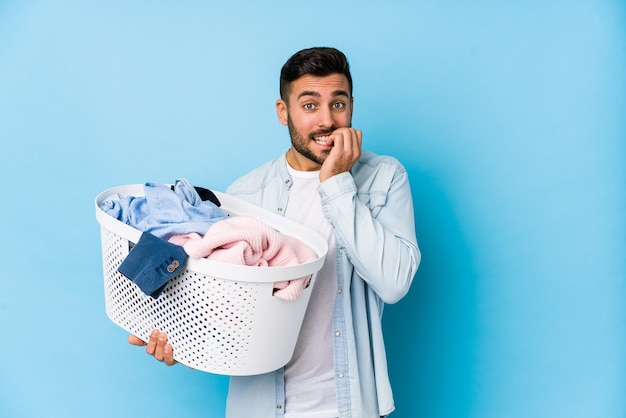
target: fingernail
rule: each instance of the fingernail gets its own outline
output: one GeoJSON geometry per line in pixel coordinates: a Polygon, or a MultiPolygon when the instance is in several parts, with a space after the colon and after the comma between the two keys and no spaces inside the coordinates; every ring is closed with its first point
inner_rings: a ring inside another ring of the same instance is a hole
{"type": "Polygon", "coordinates": [[[159,332],[157,330],[153,330],[150,335],[151,340],[152,339],[156,339],[159,335],[159,332]]]}

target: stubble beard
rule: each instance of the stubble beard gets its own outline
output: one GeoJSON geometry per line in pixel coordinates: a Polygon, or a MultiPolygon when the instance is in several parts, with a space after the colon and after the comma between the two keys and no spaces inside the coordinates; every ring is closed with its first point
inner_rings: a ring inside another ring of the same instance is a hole
{"type": "MultiPolygon", "coordinates": [[[[308,145],[312,139],[306,139],[294,126],[289,116],[287,122],[292,146],[298,153],[317,164],[322,165],[326,159],[330,151],[331,150],[325,150],[321,156],[314,154],[308,146],[308,145]]],[[[329,134],[336,129],[334,127],[328,131],[314,133],[313,136],[329,134]]]]}

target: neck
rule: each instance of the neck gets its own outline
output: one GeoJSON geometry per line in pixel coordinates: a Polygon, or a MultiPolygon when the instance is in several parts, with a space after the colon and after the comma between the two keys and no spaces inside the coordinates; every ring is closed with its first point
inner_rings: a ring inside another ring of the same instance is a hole
{"type": "Polygon", "coordinates": [[[286,159],[289,165],[294,169],[300,171],[318,171],[321,169],[321,165],[307,158],[296,151],[293,146],[289,148],[286,154],[286,159]]]}

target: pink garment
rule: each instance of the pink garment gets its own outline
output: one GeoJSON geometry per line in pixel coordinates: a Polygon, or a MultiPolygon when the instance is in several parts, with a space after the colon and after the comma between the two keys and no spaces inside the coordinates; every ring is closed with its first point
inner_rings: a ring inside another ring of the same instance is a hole
{"type": "MultiPolygon", "coordinates": [[[[227,263],[251,266],[285,266],[302,264],[311,261],[317,257],[314,251],[297,239],[281,233],[256,218],[244,216],[238,216],[219,221],[212,225],[204,236],[194,233],[171,236],[169,242],[182,246],[188,255],[195,258],[205,258],[215,261],[227,263]]],[[[311,275],[306,277],[274,283],[274,296],[290,301],[296,300],[310,283],[311,275]]]]}

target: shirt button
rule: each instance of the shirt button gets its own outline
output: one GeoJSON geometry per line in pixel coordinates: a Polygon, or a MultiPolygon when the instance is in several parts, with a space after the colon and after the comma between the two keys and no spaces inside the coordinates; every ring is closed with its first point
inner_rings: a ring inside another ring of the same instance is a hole
{"type": "Polygon", "coordinates": [[[280,410],[281,408],[282,410],[282,405],[279,404],[275,407],[280,410]]]}
{"type": "Polygon", "coordinates": [[[339,251],[340,254],[343,254],[343,248],[340,248],[339,251]]]}
{"type": "Polygon", "coordinates": [[[335,334],[336,337],[339,337],[341,335],[339,331],[336,331],[335,334]]]}
{"type": "Polygon", "coordinates": [[[283,208],[278,208],[277,210],[278,212],[282,212],[283,210],[283,208]]]}
{"type": "Polygon", "coordinates": [[[344,378],[344,373],[339,373],[338,376],[340,378],[344,378]]]}
{"type": "Polygon", "coordinates": [[[340,287],[337,291],[338,294],[341,294],[342,293],[342,289],[340,287]]]}
{"type": "Polygon", "coordinates": [[[178,260],[174,260],[172,263],[167,266],[167,271],[171,273],[175,271],[180,265],[180,263],[178,260]]]}

